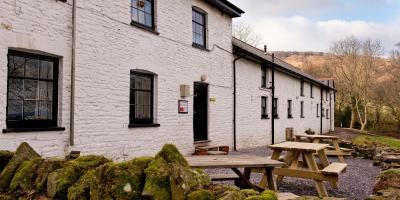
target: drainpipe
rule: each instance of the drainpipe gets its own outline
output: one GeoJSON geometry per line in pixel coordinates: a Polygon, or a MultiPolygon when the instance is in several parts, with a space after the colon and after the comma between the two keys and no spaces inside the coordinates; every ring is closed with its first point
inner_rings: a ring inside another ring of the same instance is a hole
{"type": "Polygon", "coordinates": [[[236,95],[237,91],[236,76],[236,62],[242,58],[243,57],[238,57],[234,59],[233,64],[233,85],[234,83],[233,88],[233,120],[233,128],[234,146],[234,151],[237,151],[237,145],[236,128],[236,104],[237,99],[236,95]]]}
{"type": "Polygon", "coordinates": [[[272,74],[271,72],[272,78],[272,83],[271,90],[272,97],[271,101],[272,109],[271,108],[272,114],[271,123],[272,139],[271,137],[272,144],[275,144],[275,117],[273,111],[274,113],[274,108],[275,90],[275,56],[273,52],[272,54],[272,63],[273,61],[272,68],[272,74]]]}
{"type": "Polygon", "coordinates": [[[320,133],[322,136],[323,132],[323,111],[324,113],[323,104],[323,88],[321,85],[320,94],[320,106],[321,104],[320,108],[321,112],[320,113],[320,133]]]}
{"type": "Polygon", "coordinates": [[[332,96],[330,92],[329,94],[330,108],[330,113],[329,111],[330,118],[329,116],[330,130],[329,130],[331,133],[332,129],[332,96]]]}
{"type": "Polygon", "coordinates": [[[70,146],[74,146],[74,122],[75,114],[74,116],[75,108],[75,59],[76,51],[75,53],[76,45],[76,0],[73,0],[72,5],[72,38],[71,59],[71,83],[70,88],[71,86],[70,107],[70,135],[69,140],[70,146]]]}

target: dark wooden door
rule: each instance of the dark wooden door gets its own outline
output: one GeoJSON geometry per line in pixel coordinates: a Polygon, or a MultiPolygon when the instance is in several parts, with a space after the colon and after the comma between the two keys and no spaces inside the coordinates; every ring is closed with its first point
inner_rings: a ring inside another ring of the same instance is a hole
{"type": "Polygon", "coordinates": [[[208,140],[208,84],[200,83],[194,83],[194,95],[193,116],[193,121],[194,137],[194,141],[201,141],[208,140]]]}

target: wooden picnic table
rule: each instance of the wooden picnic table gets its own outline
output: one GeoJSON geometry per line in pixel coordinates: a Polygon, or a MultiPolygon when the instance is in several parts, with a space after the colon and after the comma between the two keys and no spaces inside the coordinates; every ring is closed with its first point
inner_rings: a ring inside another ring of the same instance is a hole
{"type": "Polygon", "coordinates": [[[344,163],[330,163],[325,153],[325,149],[330,145],[326,144],[313,143],[291,142],[284,142],[282,143],[268,146],[274,151],[271,159],[275,160],[279,160],[281,155],[284,150],[287,154],[284,160],[287,164],[288,168],[278,168],[274,169],[273,173],[278,175],[277,180],[278,184],[285,176],[314,180],[317,191],[320,197],[327,197],[328,194],[323,181],[327,181],[331,183],[333,187],[337,188],[337,185],[339,173],[343,171],[348,165],[344,163]],[[317,154],[321,163],[320,167],[317,163],[313,154],[317,154]],[[303,159],[302,161],[298,161],[301,156],[303,159]]]}
{"type": "Polygon", "coordinates": [[[265,170],[264,174],[267,178],[268,185],[270,190],[277,191],[276,183],[272,172],[276,167],[280,167],[285,166],[285,163],[265,157],[261,156],[251,156],[243,155],[239,156],[233,155],[221,155],[217,156],[191,156],[186,158],[188,162],[190,167],[197,168],[229,168],[239,177],[240,181],[239,187],[244,188],[249,188],[261,191],[266,189],[256,185],[255,185],[250,182],[250,176],[253,168],[261,168],[265,170]],[[244,168],[243,174],[238,168],[244,168]]]}
{"type": "Polygon", "coordinates": [[[332,150],[327,149],[325,153],[329,156],[337,156],[340,163],[346,163],[344,156],[350,156],[351,154],[351,152],[349,150],[340,148],[339,143],[340,138],[335,136],[321,135],[310,135],[302,134],[299,134],[295,135],[297,143],[303,141],[303,139],[312,143],[319,143],[323,141],[323,140],[327,140],[331,142],[333,146],[332,149],[332,150]]]}

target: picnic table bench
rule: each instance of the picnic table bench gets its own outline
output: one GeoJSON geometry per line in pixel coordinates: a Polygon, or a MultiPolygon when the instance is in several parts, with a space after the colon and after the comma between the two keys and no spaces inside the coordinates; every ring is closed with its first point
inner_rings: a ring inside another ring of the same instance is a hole
{"type": "Polygon", "coordinates": [[[212,180],[235,180],[235,184],[241,188],[250,188],[259,191],[265,190],[265,188],[261,187],[250,182],[250,176],[253,168],[260,168],[264,169],[264,175],[268,183],[269,189],[272,190],[277,191],[275,179],[273,173],[272,173],[275,168],[285,166],[286,163],[275,160],[270,159],[266,157],[260,156],[249,156],[245,155],[241,156],[231,155],[222,155],[220,156],[194,156],[186,157],[190,167],[197,168],[227,168],[232,170],[237,176],[233,176],[230,174],[223,174],[211,175],[212,180]],[[244,168],[243,174],[238,168],[244,168]]]}
{"type": "Polygon", "coordinates": [[[300,142],[304,139],[312,143],[319,143],[323,140],[328,140],[334,145],[332,146],[328,146],[326,151],[326,155],[331,156],[337,156],[340,163],[346,163],[346,161],[343,156],[350,156],[352,150],[350,149],[340,148],[339,143],[340,138],[335,136],[321,135],[311,135],[301,134],[297,134],[296,136],[295,134],[296,140],[296,141],[300,142]]]}
{"type": "Polygon", "coordinates": [[[284,158],[285,163],[286,161],[288,167],[284,168],[275,168],[273,172],[274,174],[278,175],[277,180],[278,184],[286,176],[314,180],[316,189],[320,197],[327,197],[328,194],[323,181],[328,181],[335,188],[337,188],[338,178],[339,180],[339,174],[347,168],[347,164],[343,163],[330,163],[325,153],[325,149],[330,145],[326,144],[313,143],[293,142],[283,142],[283,143],[267,146],[273,150],[273,153],[271,159],[278,161],[283,151],[287,151],[287,155],[284,158]],[[317,163],[313,154],[317,154],[320,161],[322,165],[320,167],[317,163]],[[299,157],[303,157],[303,161],[299,161],[299,157]]]}

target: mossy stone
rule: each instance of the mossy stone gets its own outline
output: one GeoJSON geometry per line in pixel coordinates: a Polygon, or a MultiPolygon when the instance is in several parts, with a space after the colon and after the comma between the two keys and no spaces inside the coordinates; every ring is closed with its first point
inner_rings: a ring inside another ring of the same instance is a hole
{"type": "Polygon", "coordinates": [[[175,145],[171,144],[165,144],[158,154],[154,157],[157,159],[161,157],[162,158],[169,164],[174,163],[178,163],[186,167],[188,166],[188,162],[176,147],[175,145]]]}
{"type": "Polygon", "coordinates": [[[253,196],[260,195],[260,192],[256,191],[252,189],[243,189],[239,191],[246,197],[250,197],[253,196]]]}
{"type": "Polygon", "coordinates": [[[23,162],[15,174],[10,184],[9,190],[13,192],[19,189],[21,189],[24,191],[29,191],[33,189],[35,181],[37,177],[37,170],[44,160],[43,158],[35,158],[35,159],[28,161],[23,162]]]}
{"type": "MultiPolygon", "coordinates": [[[[262,194],[252,196],[248,196],[245,200],[278,200],[277,194],[273,191],[269,190],[266,190],[261,193],[262,194]]],[[[251,194],[249,193],[248,193],[249,195],[251,194]]]]}
{"type": "Polygon", "coordinates": [[[145,196],[149,196],[153,198],[155,200],[169,200],[173,197],[171,196],[170,179],[170,171],[168,163],[161,157],[160,157],[149,163],[149,166],[144,170],[146,175],[146,180],[143,192],[141,193],[145,196]]]}
{"type": "Polygon", "coordinates": [[[234,191],[236,192],[240,192],[238,187],[230,185],[225,185],[220,184],[216,185],[212,185],[209,187],[209,191],[210,190],[214,193],[217,198],[219,198],[223,197],[226,192],[234,191]]]}
{"type": "Polygon", "coordinates": [[[0,192],[7,190],[12,179],[13,178],[15,173],[23,162],[26,161],[32,160],[32,159],[40,157],[40,155],[31,147],[26,143],[21,143],[17,149],[15,153],[11,159],[3,170],[0,175],[0,192]]]}
{"type": "Polygon", "coordinates": [[[13,152],[0,150],[0,174],[2,171],[11,159],[12,158],[14,154],[13,152]]]}
{"type": "Polygon", "coordinates": [[[187,196],[187,200],[216,200],[216,198],[215,196],[211,191],[207,190],[197,190],[192,192],[187,196]]]}
{"type": "Polygon", "coordinates": [[[142,157],[118,164],[110,163],[101,166],[93,170],[88,171],[85,175],[80,178],[79,181],[69,188],[68,193],[68,199],[72,200],[91,199],[145,199],[142,195],[142,191],[144,187],[145,179],[145,175],[144,170],[153,159],[150,157],[142,157]]]}
{"type": "Polygon", "coordinates": [[[47,182],[47,178],[49,174],[50,173],[58,169],[62,168],[65,162],[65,160],[56,158],[50,158],[52,159],[48,159],[44,160],[40,167],[38,168],[37,173],[37,177],[35,181],[35,184],[37,192],[41,193],[45,193],[46,192],[47,182]]]}
{"type": "Polygon", "coordinates": [[[222,194],[223,195],[219,197],[218,200],[244,200],[245,198],[245,197],[240,191],[236,191],[232,190],[234,191],[227,191],[222,194]]]}
{"type": "Polygon", "coordinates": [[[88,156],[83,156],[71,161],[66,162],[64,167],[53,172],[48,175],[51,176],[51,179],[48,178],[47,188],[47,192],[50,197],[60,199],[66,199],[68,194],[68,188],[70,187],[78,181],[80,177],[84,175],[88,170],[94,169],[103,164],[111,162],[110,160],[102,156],[95,156],[92,155],[88,156]],[[53,187],[55,183],[56,187],[53,187]],[[48,181],[51,180],[51,183],[48,181]]]}
{"type": "Polygon", "coordinates": [[[400,169],[391,169],[381,172],[379,176],[378,175],[378,180],[383,181],[390,179],[400,179],[400,169]]]}

